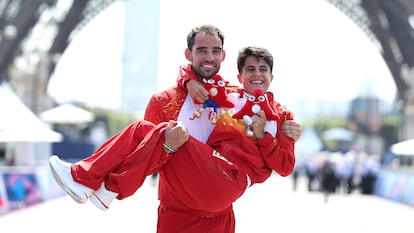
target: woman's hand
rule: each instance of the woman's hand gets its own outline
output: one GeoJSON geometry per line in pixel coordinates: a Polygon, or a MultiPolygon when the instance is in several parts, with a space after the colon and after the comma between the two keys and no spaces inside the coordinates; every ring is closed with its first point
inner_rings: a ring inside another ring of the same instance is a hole
{"type": "Polygon", "coordinates": [[[196,100],[200,103],[203,103],[208,100],[209,96],[209,92],[204,88],[203,84],[196,80],[190,80],[186,82],[186,87],[188,92],[192,98],[196,100]]]}

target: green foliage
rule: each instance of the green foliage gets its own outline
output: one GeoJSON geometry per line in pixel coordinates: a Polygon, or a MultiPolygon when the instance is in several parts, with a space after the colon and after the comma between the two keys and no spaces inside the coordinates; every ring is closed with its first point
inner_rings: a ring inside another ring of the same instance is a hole
{"type": "Polygon", "coordinates": [[[320,117],[313,122],[313,126],[318,135],[321,136],[322,133],[327,130],[333,128],[339,127],[343,128],[347,128],[348,121],[347,120],[342,118],[326,117],[320,117]]]}
{"type": "MultiPolygon", "coordinates": [[[[384,151],[388,151],[391,145],[396,144],[399,140],[399,133],[401,121],[399,117],[395,115],[386,115],[381,118],[381,124],[380,128],[379,135],[383,140],[384,146],[384,151]]],[[[346,119],[340,118],[324,117],[320,117],[319,119],[306,121],[301,123],[303,130],[309,127],[313,127],[319,136],[326,130],[332,128],[338,127],[347,128],[349,123],[346,119]]],[[[337,146],[335,141],[327,141],[323,141],[324,145],[327,149],[334,148],[337,146]]]]}
{"type": "Polygon", "coordinates": [[[399,136],[398,138],[401,121],[399,117],[394,115],[388,115],[390,116],[386,116],[381,119],[381,125],[380,132],[379,132],[384,141],[384,151],[388,151],[391,145],[397,143],[399,140],[399,136]]]}
{"type": "Polygon", "coordinates": [[[103,121],[106,122],[108,129],[108,136],[112,136],[119,131],[126,127],[130,124],[136,121],[142,119],[134,114],[111,110],[94,108],[95,109],[89,109],[95,116],[95,118],[103,121]]]}
{"type": "MultiPolygon", "coordinates": [[[[348,123],[346,119],[324,116],[326,117],[321,117],[314,120],[310,120],[303,122],[301,122],[302,130],[313,127],[319,137],[322,138],[322,133],[327,130],[333,128],[339,127],[343,128],[347,128],[348,123]]],[[[338,147],[338,142],[330,140],[331,141],[323,140],[324,147],[329,150],[333,150],[338,147]]]]}

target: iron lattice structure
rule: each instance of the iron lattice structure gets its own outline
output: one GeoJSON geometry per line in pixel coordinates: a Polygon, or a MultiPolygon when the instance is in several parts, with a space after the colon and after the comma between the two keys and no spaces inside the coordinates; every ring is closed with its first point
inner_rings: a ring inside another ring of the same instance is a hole
{"type": "Polygon", "coordinates": [[[397,0],[393,1],[383,0],[326,0],[355,22],[377,46],[381,53],[393,77],[397,90],[397,98],[407,105],[411,100],[412,91],[410,85],[410,79],[412,79],[408,73],[414,68],[414,49],[412,45],[414,44],[414,1],[410,0],[397,0]]]}
{"type": "MultiPolygon", "coordinates": [[[[60,0],[0,0],[0,81],[10,80],[9,69],[10,65],[14,63],[15,59],[25,53],[24,47],[29,39],[34,40],[36,29],[41,26],[44,34],[48,34],[52,41],[46,49],[49,58],[58,58],[62,54],[78,31],[94,17],[117,0],[73,0],[70,6],[63,7],[60,0]]],[[[340,10],[358,25],[378,47],[391,73],[397,88],[397,98],[405,105],[413,101],[412,89],[410,85],[412,73],[407,75],[414,65],[414,0],[325,0],[340,10]]],[[[52,74],[58,59],[51,59],[49,74],[52,74]]]]}
{"type": "MultiPolygon", "coordinates": [[[[88,22],[116,0],[73,0],[72,4],[68,6],[60,4],[59,0],[0,0],[0,81],[5,80],[9,80],[9,67],[17,57],[24,55],[25,51],[24,48],[27,44],[28,40],[36,40],[40,33],[48,35],[52,42],[48,43],[49,47],[45,49],[52,58],[57,57],[64,52],[71,40],[88,22]],[[41,29],[36,31],[39,27],[41,29]]],[[[52,73],[57,60],[54,60],[50,68],[52,73]]]]}

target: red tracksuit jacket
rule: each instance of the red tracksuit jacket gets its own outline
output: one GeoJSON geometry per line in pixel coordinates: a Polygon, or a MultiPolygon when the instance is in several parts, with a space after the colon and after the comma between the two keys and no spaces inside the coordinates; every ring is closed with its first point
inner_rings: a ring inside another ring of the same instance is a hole
{"type": "MultiPolygon", "coordinates": [[[[168,120],[176,120],[187,94],[185,89],[178,85],[163,92],[154,94],[150,100],[146,110],[145,119],[151,122],[139,121],[132,124],[109,139],[89,157],[72,165],[72,175],[76,181],[94,189],[98,188],[103,180],[109,190],[119,193],[117,199],[123,199],[133,194],[142,184],[147,176],[157,171],[160,175],[159,192],[160,206],[159,204],[157,232],[181,233],[204,232],[230,233],[235,231],[235,222],[232,203],[242,195],[248,184],[248,176],[252,184],[262,182],[268,178],[273,170],[284,176],[290,174],[294,165],[294,142],[278,131],[277,138],[267,135],[255,144],[243,134],[234,128],[219,124],[215,127],[206,145],[192,138],[175,153],[171,155],[165,153],[161,147],[164,140],[164,129],[168,120]]],[[[180,70],[179,79],[189,75],[193,75],[192,71],[184,68],[180,70]]]]}

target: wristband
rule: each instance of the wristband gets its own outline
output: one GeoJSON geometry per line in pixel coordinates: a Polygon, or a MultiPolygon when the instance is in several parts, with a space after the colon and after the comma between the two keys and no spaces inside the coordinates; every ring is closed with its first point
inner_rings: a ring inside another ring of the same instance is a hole
{"type": "Polygon", "coordinates": [[[177,150],[173,148],[169,145],[164,142],[163,144],[163,148],[167,151],[168,154],[175,153],[177,150]]]}

